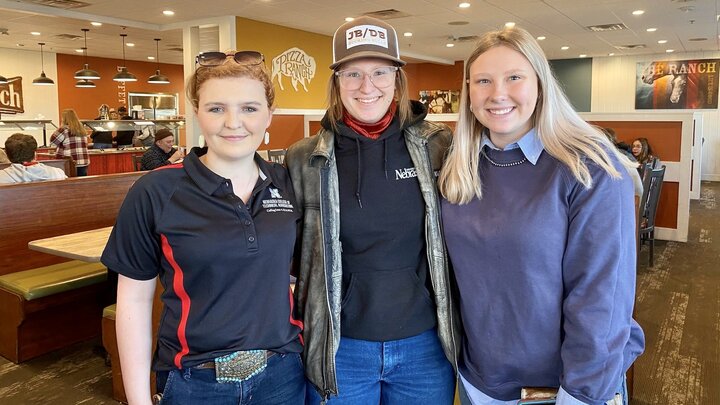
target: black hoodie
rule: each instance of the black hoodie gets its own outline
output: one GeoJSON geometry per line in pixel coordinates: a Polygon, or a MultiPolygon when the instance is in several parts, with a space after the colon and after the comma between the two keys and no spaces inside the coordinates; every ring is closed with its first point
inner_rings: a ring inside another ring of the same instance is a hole
{"type": "MultiPolygon", "coordinates": [[[[374,341],[389,341],[414,336],[436,326],[434,301],[430,299],[424,229],[425,219],[425,206],[414,166],[406,146],[403,132],[396,116],[377,141],[363,136],[339,121],[335,140],[335,152],[338,170],[340,210],[340,239],[342,244],[343,294],[341,321],[341,334],[346,337],[374,341]]],[[[425,107],[421,103],[413,102],[413,115],[407,127],[421,121],[426,117],[425,107]]],[[[329,127],[325,120],[322,126],[329,127]]]]}

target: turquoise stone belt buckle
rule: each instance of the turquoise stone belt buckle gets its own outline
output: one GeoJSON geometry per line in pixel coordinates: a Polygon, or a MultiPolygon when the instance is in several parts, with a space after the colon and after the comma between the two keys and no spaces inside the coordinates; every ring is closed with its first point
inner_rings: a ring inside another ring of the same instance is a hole
{"type": "Polygon", "coordinates": [[[260,373],[266,368],[267,362],[267,355],[265,350],[252,350],[248,351],[238,351],[225,356],[219,357],[215,359],[215,363],[216,381],[219,383],[242,382],[260,373]]]}

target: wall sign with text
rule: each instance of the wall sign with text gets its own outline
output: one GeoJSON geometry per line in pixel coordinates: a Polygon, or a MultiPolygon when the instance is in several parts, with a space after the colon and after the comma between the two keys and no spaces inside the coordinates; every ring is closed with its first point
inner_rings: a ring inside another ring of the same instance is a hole
{"type": "Polygon", "coordinates": [[[647,63],[638,63],[636,70],[636,86],[635,109],[716,109],[718,105],[718,59],[706,59],[704,60],[654,61],[647,63]]]}
{"type": "Polygon", "coordinates": [[[307,84],[308,86],[316,74],[317,66],[314,58],[301,49],[294,47],[285,51],[272,59],[272,76],[271,80],[277,80],[281,90],[284,90],[282,78],[284,76],[290,79],[292,85],[295,91],[298,92],[298,84],[302,85],[303,89],[308,92],[307,84]]]}
{"type": "Polygon", "coordinates": [[[24,113],[24,107],[22,83],[22,77],[13,77],[8,79],[8,84],[0,84],[0,114],[11,114],[24,113]]]}

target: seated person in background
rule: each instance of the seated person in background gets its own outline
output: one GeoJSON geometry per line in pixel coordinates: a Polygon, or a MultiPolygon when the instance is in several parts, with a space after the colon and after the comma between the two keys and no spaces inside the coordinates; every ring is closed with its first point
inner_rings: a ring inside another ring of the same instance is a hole
{"type": "MultiPolygon", "coordinates": [[[[94,130],[90,136],[92,143],[92,149],[107,149],[112,147],[112,132],[108,131],[98,131],[94,130]]],[[[108,107],[106,104],[102,104],[98,110],[100,115],[94,119],[97,120],[105,120],[110,119],[108,111],[108,107]]]]}
{"type": "Polygon", "coordinates": [[[17,133],[12,135],[6,140],[5,145],[6,152],[12,165],[0,172],[0,184],[5,184],[29,182],[47,180],[57,180],[67,178],[65,172],[61,169],[39,163],[35,159],[35,152],[37,148],[37,143],[33,136],[17,133]]]}
{"type": "Polygon", "coordinates": [[[0,163],[11,163],[6,154],[4,150],[5,149],[0,148],[0,163]]]}
{"type": "MultiPolygon", "coordinates": [[[[636,161],[635,156],[630,152],[631,147],[627,144],[623,142],[618,142],[615,131],[611,128],[601,128],[602,130],[608,138],[616,147],[622,154],[626,156],[632,161],[636,161]]],[[[641,199],[644,190],[641,177],[638,170],[627,170],[633,180],[634,192],[635,196],[641,199]]]]}
{"type": "Polygon", "coordinates": [[[640,164],[638,171],[642,173],[646,164],[650,163],[653,169],[659,168],[661,167],[661,163],[658,157],[654,155],[651,147],[649,143],[647,138],[642,137],[634,140],[632,144],[632,154],[640,164]]]}
{"type": "Polygon", "coordinates": [[[157,131],[155,135],[155,143],[143,154],[141,162],[141,170],[152,170],[159,167],[175,163],[182,159],[185,156],[183,152],[173,147],[174,143],[174,137],[171,131],[163,128],[157,131]]]}
{"type": "MultiPolygon", "coordinates": [[[[115,139],[118,148],[129,147],[133,146],[133,138],[135,134],[135,130],[122,130],[116,131],[116,135],[115,139]]],[[[120,117],[119,120],[132,120],[132,117],[127,114],[127,108],[124,106],[120,106],[118,109],[118,113],[120,117]]]]}

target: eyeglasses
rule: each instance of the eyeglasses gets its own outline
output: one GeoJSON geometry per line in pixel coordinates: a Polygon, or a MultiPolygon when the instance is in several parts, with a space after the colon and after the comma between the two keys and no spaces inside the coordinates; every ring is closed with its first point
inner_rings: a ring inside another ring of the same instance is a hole
{"type": "Polygon", "coordinates": [[[385,88],[391,86],[394,82],[395,74],[400,68],[396,66],[386,66],[375,69],[369,73],[358,70],[344,70],[335,72],[335,75],[339,78],[340,86],[348,90],[356,90],[362,87],[366,76],[368,77],[373,85],[378,88],[385,88]]]}
{"type": "Polygon", "coordinates": [[[264,56],[262,53],[255,51],[239,51],[233,54],[228,54],[221,52],[211,51],[213,52],[201,52],[196,58],[196,65],[207,67],[219,66],[225,63],[226,59],[229,57],[233,57],[234,61],[239,64],[252,65],[257,65],[264,62],[264,56]]]}

